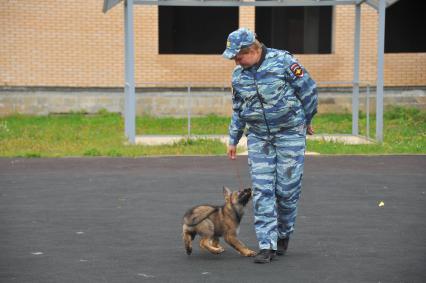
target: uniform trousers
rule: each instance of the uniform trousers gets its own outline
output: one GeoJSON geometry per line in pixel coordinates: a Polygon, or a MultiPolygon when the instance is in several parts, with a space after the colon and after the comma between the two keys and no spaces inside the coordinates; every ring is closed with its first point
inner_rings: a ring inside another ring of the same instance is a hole
{"type": "Polygon", "coordinates": [[[252,182],[253,194],[254,223],[256,235],[260,249],[277,249],[277,240],[283,238],[288,237],[294,230],[295,223],[297,212],[297,207],[301,192],[302,181],[306,143],[306,126],[303,124],[292,128],[283,130],[268,136],[261,136],[249,133],[248,136],[248,159],[252,182]]]}

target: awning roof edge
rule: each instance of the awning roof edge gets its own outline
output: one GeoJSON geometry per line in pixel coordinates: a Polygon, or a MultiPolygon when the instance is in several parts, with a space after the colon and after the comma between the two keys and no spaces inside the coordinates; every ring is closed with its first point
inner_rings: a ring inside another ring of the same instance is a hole
{"type": "MultiPolygon", "coordinates": [[[[366,0],[365,2],[372,7],[377,10],[378,10],[379,5],[379,1],[381,0],[366,0]]],[[[386,8],[394,4],[400,0],[386,0],[386,8]]]]}
{"type": "MultiPolygon", "coordinates": [[[[364,2],[377,10],[380,0],[261,0],[255,1],[233,0],[134,0],[134,4],[147,5],[170,6],[225,6],[223,7],[232,6],[272,6],[270,7],[279,6],[326,6],[343,5],[360,4],[364,2]]],[[[104,0],[103,11],[105,13],[124,0],[104,0]]],[[[386,0],[386,7],[389,7],[400,0],[386,0]]]]}
{"type": "MultiPolygon", "coordinates": [[[[242,0],[134,0],[134,4],[145,5],[172,6],[221,6],[225,7],[236,6],[268,6],[272,7],[277,6],[323,6],[346,5],[351,5],[358,4],[365,1],[359,0],[260,0],[256,1],[242,0]]],[[[105,13],[123,0],[104,0],[103,11],[105,13]]],[[[390,1],[396,1],[394,0],[387,0],[390,1]]],[[[370,4],[374,6],[374,3],[370,4]]]]}
{"type": "Polygon", "coordinates": [[[120,3],[123,0],[104,0],[103,9],[103,13],[107,13],[108,11],[116,5],[120,3]]]}

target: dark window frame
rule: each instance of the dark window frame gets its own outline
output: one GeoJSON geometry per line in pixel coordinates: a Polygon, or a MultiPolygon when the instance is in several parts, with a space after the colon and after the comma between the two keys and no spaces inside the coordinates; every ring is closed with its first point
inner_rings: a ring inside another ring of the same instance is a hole
{"type": "Polygon", "coordinates": [[[255,17],[256,31],[260,40],[270,47],[287,50],[292,53],[303,54],[333,54],[333,40],[334,8],[331,6],[319,6],[317,7],[256,7],[255,17]]]}
{"type": "Polygon", "coordinates": [[[421,34],[425,34],[423,30],[426,25],[426,18],[421,4],[422,0],[401,0],[386,9],[385,34],[385,53],[426,53],[426,37],[421,34]]]}
{"type": "Polygon", "coordinates": [[[226,40],[229,33],[237,29],[239,24],[239,7],[223,7],[159,6],[158,29],[159,42],[158,55],[217,55],[222,53],[226,46],[226,40]]]}

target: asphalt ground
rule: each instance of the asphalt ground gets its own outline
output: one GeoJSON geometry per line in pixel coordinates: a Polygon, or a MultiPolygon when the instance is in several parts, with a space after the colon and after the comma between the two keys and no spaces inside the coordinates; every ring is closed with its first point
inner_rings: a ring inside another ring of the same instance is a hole
{"type": "MultiPolygon", "coordinates": [[[[291,239],[288,254],[268,264],[254,264],[252,258],[242,257],[225,243],[225,253],[215,256],[199,249],[197,239],[192,256],[186,256],[181,239],[181,219],[186,209],[201,203],[222,204],[222,185],[239,188],[238,173],[245,187],[250,184],[247,169],[247,157],[241,156],[233,162],[224,157],[105,158],[27,159],[0,159],[0,282],[251,282],[426,282],[426,156],[308,156],[306,160],[304,182],[295,233],[291,239]]],[[[252,204],[241,222],[240,239],[255,250],[256,242],[253,226],[252,204]]]]}

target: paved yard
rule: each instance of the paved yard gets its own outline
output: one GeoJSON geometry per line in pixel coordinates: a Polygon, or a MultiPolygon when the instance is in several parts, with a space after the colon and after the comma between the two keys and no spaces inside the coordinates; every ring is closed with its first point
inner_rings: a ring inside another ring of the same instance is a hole
{"type": "MultiPolygon", "coordinates": [[[[222,185],[235,188],[239,186],[235,171],[240,171],[244,185],[250,184],[247,172],[247,157],[242,156],[233,164],[225,157],[107,158],[29,159],[0,159],[0,282],[275,282],[426,282],[426,156],[307,156],[304,183],[296,231],[290,243],[290,249],[287,255],[267,265],[255,265],[250,258],[243,258],[225,244],[226,252],[217,257],[200,250],[196,244],[192,256],[185,255],[181,239],[181,217],[187,208],[200,203],[222,204],[222,185]]],[[[240,237],[251,248],[256,248],[251,203],[241,224],[240,237]]]]}

